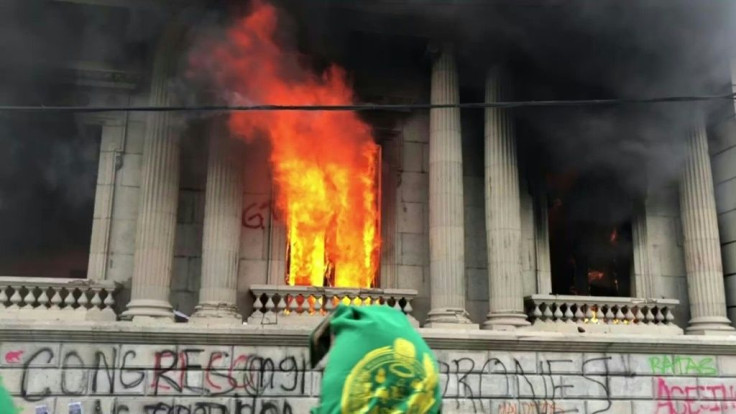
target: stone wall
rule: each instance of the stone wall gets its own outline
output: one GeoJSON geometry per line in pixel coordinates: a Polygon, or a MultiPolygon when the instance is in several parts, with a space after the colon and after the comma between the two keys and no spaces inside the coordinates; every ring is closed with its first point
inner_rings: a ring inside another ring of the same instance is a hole
{"type": "MultiPolygon", "coordinates": [[[[36,406],[45,404],[51,413],[67,413],[70,402],[81,402],[85,414],[200,413],[204,414],[305,413],[318,401],[321,373],[308,370],[307,349],[297,347],[168,345],[0,342],[0,378],[26,413],[33,413],[36,406]]],[[[445,413],[677,413],[736,412],[736,356],[694,355],[621,354],[438,350],[445,413]]]]}
{"type": "Polygon", "coordinates": [[[719,231],[721,242],[724,274],[725,278],[728,315],[732,321],[736,320],[736,121],[733,117],[733,111],[729,105],[727,109],[727,118],[716,123],[711,129],[710,151],[711,155],[719,223],[719,231]]]}

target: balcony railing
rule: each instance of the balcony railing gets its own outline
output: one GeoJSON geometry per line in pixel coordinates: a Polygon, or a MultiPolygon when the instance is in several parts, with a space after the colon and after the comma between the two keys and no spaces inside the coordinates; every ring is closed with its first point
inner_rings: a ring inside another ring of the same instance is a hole
{"type": "Polygon", "coordinates": [[[680,301],[673,299],[652,299],[617,297],[602,297],[559,295],[533,295],[525,298],[526,307],[528,315],[534,329],[556,331],[603,333],[660,333],[683,334],[683,330],[674,323],[674,311],[680,301]]]}
{"type": "Polygon", "coordinates": [[[254,310],[247,321],[249,326],[274,325],[291,325],[310,326],[317,323],[328,313],[340,303],[351,304],[363,306],[390,306],[403,312],[415,326],[419,325],[417,321],[411,314],[413,310],[411,302],[417,295],[417,291],[409,289],[365,289],[331,288],[304,286],[253,285],[250,289],[254,297],[254,310]]]}
{"type": "Polygon", "coordinates": [[[117,317],[114,310],[115,300],[114,296],[120,285],[110,281],[94,281],[83,279],[72,279],[21,277],[0,277],[0,320],[52,320],[75,321],[115,321],[117,317]]]}

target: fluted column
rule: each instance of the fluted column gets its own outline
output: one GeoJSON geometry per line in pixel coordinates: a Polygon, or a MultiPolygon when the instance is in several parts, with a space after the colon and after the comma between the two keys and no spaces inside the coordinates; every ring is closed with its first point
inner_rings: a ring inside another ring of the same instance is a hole
{"type": "Polygon", "coordinates": [[[685,260],[691,317],[687,330],[688,334],[734,333],[726,314],[725,290],[721,258],[721,252],[712,174],[705,126],[701,122],[691,133],[689,139],[690,154],[686,163],[680,186],[680,204],[684,243],[685,260]]]}
{"type": "MultiPolygon", "coordinates": [[[[466,327],[471,326],[465,307],[464,219],[460,112],[459,108],[430,109],[429,164],[429,229],[431,306],[426,325],[431,327],[446,326],[455,326],[466,327]]],[[[459,102],[459,84],[453,48],[448,43],[440,46],[432,68],[431,87],[431,104],[455,104],[459,102]]]]}
{"type": "MultiPolygon", "coordinates": [[[[141,172],[141,182],[132,283],[131,299],[122,317],[142,321],[154,319],[173,320],[173,312],[169,301],[170,283],[173,262],[179,183],[179,137],[172,122],[172,114],[165,112],[155,112],[148,115],[144,139],[141,172]]],[[[174,61],[172,51],[180,32],[174,28],[170,28],[165,33],[159,44],[154,62],[149,101],[150,106],[170,106],[172,99],[168,89],[168,81],[173,73],[174,61]]]]}
{"type": "Polygon", "coordinates": [[[237,144],[229,135],[226,127],[223,123],[215,121],[209,139],[209,147],[204,218],[202,267],[199,303],[190,321],[196,323],[240,324],[243,318],[237,313],[236,303],[241,221],[243,206],[243,172],[241,167],[242,159],[239,155],[237,144]]]}
{"type": "MultiPolygon", "coordinates": [[[[484,329],[512,330],[529,324],[524,313],[523,303],[522,272],[520,260],[521,236],[519,181],[516,146],[512,120],[509,111],[488,107],[485,111],[485,198],[489,283],[489,313],[483,325],[484,329]]],[[[501,73],[497,67],[488,72],[486,80],[486,102],[495,102],[501,100],[502,92],[501,73]]]]}

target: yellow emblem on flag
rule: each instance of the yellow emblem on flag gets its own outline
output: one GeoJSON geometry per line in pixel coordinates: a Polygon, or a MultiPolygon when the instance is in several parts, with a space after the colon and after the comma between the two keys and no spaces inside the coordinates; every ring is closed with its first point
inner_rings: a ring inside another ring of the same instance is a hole
{"type": "Polygon", "coordinates": [[[341,400],[342,414],[360,413],[369,414],[400,413],[420,414],[428,412],[435,403],[435,391],[438,381],[437,370],[430,356],[425,353],[421,362],[417,359],[415,345],[406,339],[399,338],[394,341],[393,346],[387,346],[375,349],[364,356],[355,366],[347,377],[343,389],[341,400]]]}

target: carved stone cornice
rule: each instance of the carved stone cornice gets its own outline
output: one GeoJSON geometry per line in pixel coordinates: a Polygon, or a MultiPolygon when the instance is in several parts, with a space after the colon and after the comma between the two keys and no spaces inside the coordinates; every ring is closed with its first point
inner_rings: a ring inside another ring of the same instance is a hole
{"type": "MultiPolygon", "coordinates": [[[[269,346],[307,346],[309,330],[295,328],[219,327],[198,326],[196,330],[188,323],[177,324],[137,325],[129,322],[99,323],[80,322],[63,325],[52,322],[4,322],[0,327],[0,336],[3,342],[45,342],[108,343],[212,345],[269,346]]],[[[466,331],[455,329],[419,329],[432,349],[504,351],[532,351],[598,353],[638,353],[718,355],[736,355],[736,336],[712,337],[680,335],[676,336],[606,335],[584,334],[576,335],[525,331],[507,332],[483,331],[466,331]]]]}

